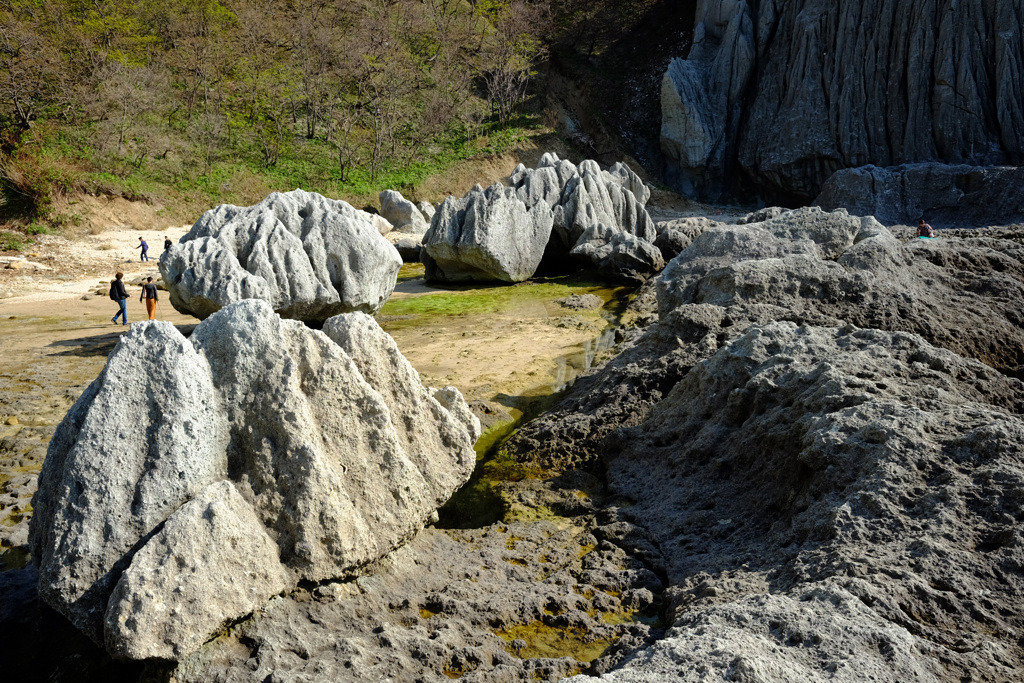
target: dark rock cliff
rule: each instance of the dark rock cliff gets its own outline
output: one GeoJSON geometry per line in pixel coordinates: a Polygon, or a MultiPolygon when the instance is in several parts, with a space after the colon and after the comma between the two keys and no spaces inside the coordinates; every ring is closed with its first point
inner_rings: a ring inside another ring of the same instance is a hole
{"type": "Polygon", "coordinates": [[[829,176],[838,169],[868,165],[888,166],[923,161],[973,164],[1024,164],[1024,0],[707,0],[698,7],[690,57],[673,60],[663,78],[661,139],[666,161],[666,180],[683,192],[711,199],[754,192],[776,202],[799,204],[812,202],[829,176]]]}

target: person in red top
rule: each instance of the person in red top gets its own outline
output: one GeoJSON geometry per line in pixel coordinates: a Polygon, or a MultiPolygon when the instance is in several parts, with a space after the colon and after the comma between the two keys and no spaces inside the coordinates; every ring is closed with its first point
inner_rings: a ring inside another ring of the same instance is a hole
{"type": "Polygon", "coordinates": [[[935,237],[934,229],[921,218],[919,224],[917,235],[919,237],[924,237],[931,238],[935,237]]]}

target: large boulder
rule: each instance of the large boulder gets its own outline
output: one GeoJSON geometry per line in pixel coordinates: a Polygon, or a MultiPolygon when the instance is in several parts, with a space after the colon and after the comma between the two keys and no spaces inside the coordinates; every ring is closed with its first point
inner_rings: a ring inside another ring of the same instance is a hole
{"type": "Polygon", "coordinates": [[[587,260],[600,272],[608,278],[629,284],[640,285],[664,267],[664,261],[661,251],[653,244],[628,232],[605,229],[603,225],[597,225],[587,230],[580,238],[570,254],[587,260]]]}
{"type": "Polygon", "coordinates": [[[381,215],[390,222],[396,231],[420,235],[427,231],[429,222],[413,202],[403,197],[400,192],[391,189],[382,191],[379,195],[381,207],[381,215]]]}
{"type": "Polygon", "coordinates": [[[572,258],[614,279],[641,282],[660,270],[664,264],[659,251],[651,248],[657,236],[654,224],[645,208],[651,191],[627,165],[619,163],[604,171],[594,160],[583,161],[577,166],[551,153],[544,154],[534,170],[519,164],[508,180],[518,196],[529,208],[547,204],[553,212],[553,230],[546,257],[556,269],[572,258]]]}
{"type": "Polygon", "coordinates": [[[424,236],[420,258],[425,263],[427,280],[454,282],[470,280],[520,282],[532,276],[540,264],[552,230],[552,210],[543,202],[529,208],[516,194],[515,190],[496,184],[485,190],[475,188],[460,199],[449,197],[443,202],[432,220],[430,229],[424,236]]]}
{"type": "Polygon", "coordinates": [[[250,208],[223,204],[205,213],[182,239],[161,255],[160,270],[172,304],[177,311],[204,319],[225,306],[244,299],[263,299],[284,317],[319,323],[336,314],[357,311],[374,314],[387,300],[395,285],[402,258],[364,213],[343,202],[298,190],[273,194],[250,208]]]}
{"type": "Polygon", "coordinates": [[[1024,593],[1024,546],[1020,541],[1021,492],[1024,488],[1024,384],[980,363],[934,347],[913,334],[846,327],[824,328],[772,323],[754,326],[706,360],[696,364],[640,426],[617,434],[606,458],[610,488],[628,502],[627,519],[643,527],[663,555],[670,596],[668,637],[603,679],[621,683],[660,680],[818,680],[855,681],[959,680],[966,675],[988,680],[1013,681],[1024,661],[1017,641],[1024,621],[1016,607],[1024,593]]]}
{"type": "Polygon", "coordinates": [[[855,215],[872,215],[884,224],[916,225],[918,219],[924,217],[928,222],[945,227],[963,226],[973,227],[1024,223],[1024,167],[984,167],[930,163],[920,163],[888,168],[870,166],[839,170],[826,181],[814,204],[826,210],[844,208],[855,215]]]}
{"type": "Polygon", "coordinates": [[[479,425],[456,390],[446,390],[443,403],[432,397],[390,337],[366,314],[352,313],[328,319],[322,333],[277,316],[266,302],[250,299],[227,307],[199,325],[188,341],[167,322],[136,324],[119,342],[102,374],[83,394],[56,431],[40,474],[29,540],[40,571],[39,590],[44,600],[118,657],[175,659],[194,649],[224,625],[252,611],[267,598],[297,583],[349,576],[410,538],[471,474],[479,425]]]}
{"type": "Polygon", "coordinates": [[[867,15],[859,0],[807,0],[789,3],[712,0],[697,3],[693,44],[686,59],[673,59],[665,72],[662,87],[662,149],[667,160],[666,180],[681,191],[709,199],[740,191],[739,182],[749,182],[767,198],[795,203],[811,203],[834,171],[871,164],[886,167],[906,163],[932,161],[978,165],[1024,163],[1024,41],[1020,41],[1021,0],[992,3],[987,0],[968,0],[949,6],[929,0],[878,0],[867,15]]]}
{"type": "Polygon", "coordinates": [[[461,199],[449,198],[440,206],[423,241],[423,261],[427,267],[427,279],[442,281],[483,280],[522,281],[533,275],[542,262],[557,272],[588,266],[615,280],[640,284],[665,266],[661,252],[653,246],[657,233],[645,206],[651,192],[638,175],[621,162],[605,171],[592,159],[576,165],[549,152],[541,157],[538,167],[530,170],[520,163],[509,177],[510,188],[497,184],[485,190],[477,185],[461,199]]]}

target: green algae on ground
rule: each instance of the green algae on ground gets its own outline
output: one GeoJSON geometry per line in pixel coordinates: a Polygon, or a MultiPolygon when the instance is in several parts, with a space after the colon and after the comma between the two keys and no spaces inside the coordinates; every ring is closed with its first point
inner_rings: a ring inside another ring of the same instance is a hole
{"type": "MultiPolygon", "coordinates": [[[[390,299],[379,312],[381,317],[416,315],[436,316],[484,315],[513,311],[520,306],[538,302],[551,301],[574,294],[595,294],[606,302],[624,296],[630,289],[625,287],[610,287],[605,283],[587,279],[578,275],[573,275],[511,284],[437,285],[437,291],[417,296],[390,299]]],[[[600,316],[599,311],[581,311],[577,314],[600,316]]],[[[407,319],[396,322],[401,326],[416,324],[407,319]]],[[[400,279],[411,279],[417,276],[412,275],[402,278],[400,270],[400,279]]]]}
{"type": "Polygon", "coordinates": [[[539,620],[530,624],[518,625],[495,633],[509,644],[505,649],[511,654],[522,659],[572,657],[581,663],[588,663],[602,656],[616,640],[595,638],[585,630],[576,628],[567,628],[550,626],[539,620]],[[517,640],[525,641],[526,646],[518,649],[510,645],[517,640]]]}

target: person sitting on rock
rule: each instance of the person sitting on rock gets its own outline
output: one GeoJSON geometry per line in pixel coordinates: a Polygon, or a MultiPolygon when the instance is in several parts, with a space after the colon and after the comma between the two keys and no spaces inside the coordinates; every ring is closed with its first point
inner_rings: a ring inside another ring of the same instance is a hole
{"type": "Polygon", "coordinates": [[[169,250],[172,246],[172,242],[168,236],[165,236],[164,245],[164,250],[165,252],[169,250]]]}
{"type": "Polygon", "coordinates": [[[148,314],[150,320],[154,320],[156,313],[156,307],[158,299],[157,288],[153,281],[153,277],[148,277],[146,283],[142,285],[142,291],[140,294],[140,302],[145,301],[148,314]]]}
{"type": "Polygon", "coordinates": [[[917,235],[920,238],[935,238],[934,228],[925,222],[924,218],[919,219],[919,225],[917,235]]]}

